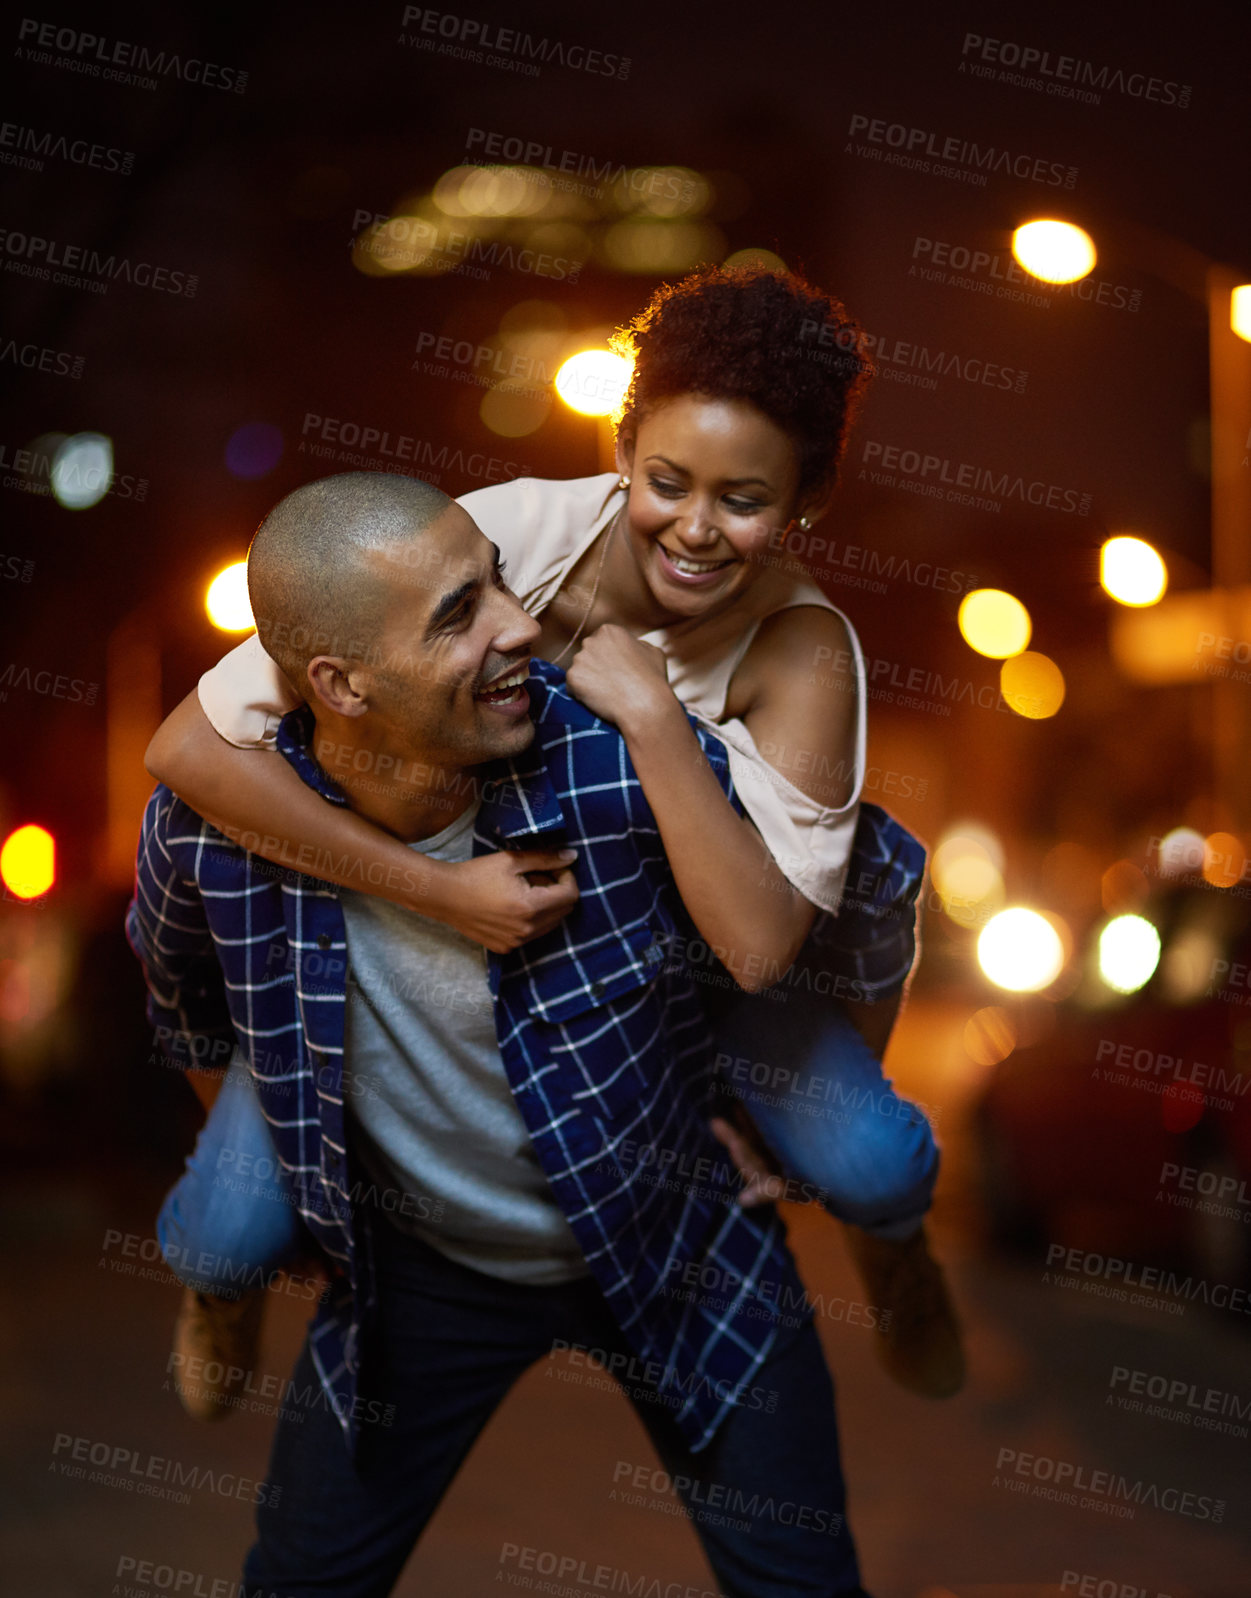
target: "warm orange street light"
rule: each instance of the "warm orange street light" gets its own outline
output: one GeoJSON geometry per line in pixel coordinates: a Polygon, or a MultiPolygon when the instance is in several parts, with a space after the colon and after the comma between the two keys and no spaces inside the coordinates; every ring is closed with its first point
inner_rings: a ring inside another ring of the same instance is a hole
{"type": "Polygon", "coordinates": [[[231,564],[217,574],[206,591],[205,608],[211,623],[222,631],[231,632],[251,631],[255,626],[248,595],[246,559],[231,564]]]}
{"type": "Polygon", "coordinates": [[[6,889],[19,899],[32,900],[46,893],[54,884],[56,875],[55,846],[52,834],[38,824],[26,824],[11,833],[0,848],[0,877],[6,889]]]}
{"type": "Polygon", "coordinates": [[[1076,225],[1053,219],[1038,219],[1018,227],[1013,234],[1012,249],[1017,262],[1032,276],[1046,282],[1064,284],[1076,281],[1088,275],[1096,263],[1096,250],[1090,235],[1076,225]]]}

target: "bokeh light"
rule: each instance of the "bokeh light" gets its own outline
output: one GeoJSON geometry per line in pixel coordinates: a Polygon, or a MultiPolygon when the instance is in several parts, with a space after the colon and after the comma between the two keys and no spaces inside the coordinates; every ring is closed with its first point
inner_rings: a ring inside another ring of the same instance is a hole
{"type": "Polygon", "coordinates": [[[1211,886],[1219,888],[1231,888],[1243,879],[1247,864],[1246,850],[1240,838],[1228,832],[1217,831],[1205,838],[1202,876],[1211,886]]]}
{"type": "Polygon", "coordinates": [[[1193,828],[1182,826],[1173,829],[1160,840],[1158,846],[1157,866],[1160,876],[1168,881],[1200,874],[1206,857],[1206,839],[1193,828]]]}
{"type": "Polygon", "coordinates": [[[987,1067],[1000,1063],[1012,1053],[1018,1042],[1017,1028],[1010,1013],[1001,1006],[988,1006],[979,1009],[966,1023],[963,1032],[963,1042],[966,1053],[979,1065],[987,1067]]]}
{"type": "Polygon", "coordinates": [[[64,438],[53,456],[50,477],[52,492],[59,504],[68,509],[87,509],[98,503],[107,495],[113,479],[113,453],[111,440],[107,436],[93,432],[83,432],[64,438]]]}
{"type": "Polygon", "coordinates": [[[52,834],[38,824],[28,824],[13,830],[0,849],[0,877],[6,889],[19,899],[30,900],[45,894],[54,884],[56,875],[55,846],[52,834]]]}
{"type": "Polygon", "coordinates": [[[1105,541],[1100,553],[1100,583],[1110,597],[1127,606],[1140,608],[1156,604],[1166,591],[1168,580],[1167,567],[1157,551],[1147,541],[1123,534],[1105,541]]]}
{"type": "Polygon", "coordinates": [[[1049,986],[1060,975],[1065,959],[1064,944],[1052,918],[1025,907],[1013,907],[999,912],[988,921],[978,938],[977,957],[982,971],[995,985],[1012,992],[1037,992],[1049,986]]]}
{"type": "Polygon", "coordinates": [[[237,478],[247,481],[258,479],[266,475],[278,464],[283,452],[283,437],[280,429],[270,423],[249,423],[237,428],[228,441],[225,453],[225,460],[228,471],[237,478]]]}
{"type": "Polygon", "coordinates": [[[1012,251],[1019,264],[1032,276],[1046,282],[1064,284],[1076,281],[1088,275],[1096,263],[1096,250],[1090,235],[1076,225],[1053,219],[1039,219],[1017,228],[1012,236],[1012,251]]]}
{"type": "Polygon", "coordinates": [[[1046,655],[1035,651],[1026,651],[1003,662],[1000,672],[1000,690],[1005,701],[1015,713],[1029,719],[1044,719],[1056,714],[1063,703],[1065,695],[1065,682],[1060,667],[1046,655]]]}
{"type": "Polygon", "coordinates": [[[1152,976],[1160,960],[1161,942],[1159,934],[1153,923],[1138,915],[1126,914],[1115,918],[1103,928],[1098,941],[1100,975],[1106,984],[1117,992],[1127,994],[1138,991],[1152,976]]]}
{"type": "Polygon", "coordinates": [[[615,270],[646,275],[687,272],[703,260],[719,260],[724,253],[725,241],[719,230],[707,222],[644,216],[636,216],[612,224],[601,237],[600,250],[605,264],[615,270]]]}
{"type": "Polygon", "coordinates": [[[961,602],[958,613],[958,625],[962,635],[971,648],[989,658],[1002,659],[1018,654],[1026,648],[1030,640],[1032,627],[1030,616],[1025,606],[1011,594],[999,589],[977,589],[968,593],[961,602]]]}
{"type": "Polygon", "coordinates": [[[630,380],[632,365],[628,360],[607,350],[584,350],[567,359],[556,374],[555,387],[560,399],[572,409],[582,414],[596,416],[608,415],[618,407],[630,380]]]}
{"type": "Polygon", "coordinates": [[[787,265],[783,258],[774,251],[761,247],[747,247],[733,252],[727,256],[722,264],[727,267],[758,267],[765,270],[783,272],[787,270],[787,265]]]}
{"type": "Polygon", "coordinates": [[[985,921],[987,914],[1000,908],[1004,899],[1002,846],[989,830],[970,823],[954,825],[940,840],[930,862],[931,881],[940,898],[944,913],[959,926],[972,927],[985,921]]]}
{"type": "Polygon", "coordinates": [[[479,409],[480,418],[486,427],[498,436],[512,438],[523,437],[535,431],[545,420],[551,409],[552,396],[549,388],[504,381],[495,385],[484,394],[479,409]]]}
{"type": "Polygon", "coordinates": [[[205,597],[205,608],[211,623],[221,630],[229,632],[249,631],[255,626],[247,590],[247,568],[246,559],[229,565],[216,575],[208,586],[205,597]]]}
{"type": "Polygon", "coordinates": [[[1230,319],[1232,332],[1251,343],[1251,284],[1244,284],[1234,288],[1231,293],[1231,302],[1230,319]]]}

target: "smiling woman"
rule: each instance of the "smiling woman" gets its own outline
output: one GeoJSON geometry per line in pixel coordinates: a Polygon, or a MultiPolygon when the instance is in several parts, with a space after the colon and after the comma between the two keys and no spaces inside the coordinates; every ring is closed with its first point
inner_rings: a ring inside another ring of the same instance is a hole
{"type": "MultiPolygon", "coordinates": [[[[858,329],[837,300],[783,270],[707,268],[658,293],[617,341],[635,360],[617,431],[618,473],[566,482],[519,479],[466,494],[460,504],[507,558],[509,581],[537,626],[536,655],[568,663],[568,686],[595,714],[618,727],[658,827],[686,910],[739,993],[728,1002],[702,971],[722,1055],[789,1065],[793,1090],[746,1102],[785,1172],[823,1191],[829,1211],[867,1232],[854,1251],[892,1337],[881,1341],[888,1368],[905,1386],[936,1395],[956,1391],[964,1376],[958,1331],[921,1227],[938,1169],[928,1122],[884,1081],[879,1058],[914,957],[912,915],[925,861],[922,848],[877,807],[859,804],[865,769],[865,671],[855,631],[796,561],[766,554],[828,513],[849,423],[869,376],[858,329]],[[737,802],[728,799],[701,749],[690,716],[725,744],[737,802]],[[810,1115],[809,1081],[837,1082],[844,1115],[837,1128],[810,1115]],[[785,1007],[755,995],[785,978],[785,1007]]],[[[315,846],[335,858],[407,869],[383,880],[412,884],[411,855],[397,839],[320,800],[265,746],[296,696],[254,639],[213,669],[153,742],[149,768],[204,815],[315,846]]],[[[527,938],[518,881],[483,856],[453,866],[429,860],[420,883],[378,892],[498,950],[527,938]]],[[[510,688],[516,654],[474,680],[510,688]]],[[[743,1202],[764,1196],[753,1177],[743,1202]]]]}

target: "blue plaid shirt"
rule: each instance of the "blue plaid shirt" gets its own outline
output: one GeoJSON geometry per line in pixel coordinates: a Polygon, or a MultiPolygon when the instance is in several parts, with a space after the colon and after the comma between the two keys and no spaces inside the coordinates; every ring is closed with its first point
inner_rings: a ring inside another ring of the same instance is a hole
{"type": "MultiPolygon", "coordinates": [[[[804,1314],[803,1291],[774,1210],[737,1207],[738,1179],[707,1125],[713,1092],[711,1037],[690,969],[666,953],[692,931],[622,737],[568,694],[561,671],[536,662],[529,685],[536,737],[522,757],[486,769],[473,849],[576,847],[580,902],[553,931],[504,956],[490,955],[488,970],[503,1065],[546,1177],[617,1320],[693,1448],[704,1446],[736,1403],[762,1401],[752,1384],[783,1320],[804,1314]],[[678,1282],[712,1284],[678,1292],[678,1282]]],[[[242,1048],[304,1220],[332,1266],[332,1289],[309,1334],[317,1370],[351,1447],[358,1432],[361,1329],[375,1303],[368,1222],[353,1206],[342,1096],[347,946],[337,888],[271,864],[231,843],[162,785],[145,813],[127,931],[149,984],[149,1016],[172,1057],[189,1066],[242,1048]]],[[[283,719],[277,747],[306,783],[334,803],[348,803],[310,755],[311,713],[303,707],[283,719]]],[[[722,745],[697,727],[708,762],[737,808],[722,745]]],[[[899,964],[898,947],[877,961],[881,974],[899,964]]]]}

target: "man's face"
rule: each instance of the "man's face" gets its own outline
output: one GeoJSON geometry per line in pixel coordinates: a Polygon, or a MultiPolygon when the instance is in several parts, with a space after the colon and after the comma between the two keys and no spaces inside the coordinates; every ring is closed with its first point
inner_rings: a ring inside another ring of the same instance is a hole
{"type": "Polygon", "coordinates": [[[425,530],[365,559],[386,594],[378,653],[367,666],[350,669],[366,698],[372,733],[391,749],[426,763],[459,766],[476,765],[521,752],[534,738],[525,681],[540,625],[526,613],[502,580],[498,551],[463,509],[453,503],[425,530]]]}

